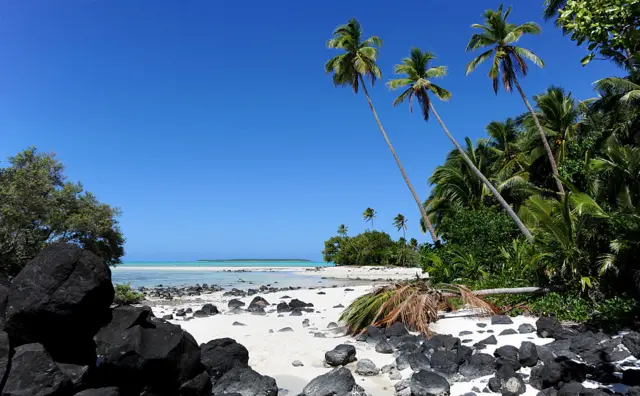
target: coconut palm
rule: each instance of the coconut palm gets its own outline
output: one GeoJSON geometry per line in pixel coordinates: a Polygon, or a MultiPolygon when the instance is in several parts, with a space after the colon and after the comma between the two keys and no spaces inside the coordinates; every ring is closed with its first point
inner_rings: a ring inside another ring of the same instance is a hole
{"type": "Polygon", "coordinates": [[[550,20],[558,15],[558,10],[564,8],[568,0],[545,0],[544,4],[544,8],[543,15],[545,20],[550,20]]]}
{"type": "Polygon", "coordinates": [[[413,238],[412,237],[409,241],[409,246],[412,250],[417,251],[418,247],[418,243],[417,239],[413,238]]]}
{"type": "Polygon", "coordinates": [[[365,222],[371,222],[372,228],[373,229],[375,229],[374,224],[374,220],[376,216],[376,211],[372,208],[368,207],[363,213],[363,218],[365,222]]]}
{"type": "Polygon", "coordinates": [[[465,50],[470,51],[482,48],[491,47],[472,60],[467,66],[466,71],[467,75],[474,71],[479,65],[492,58],[492,65],[488,75],[492,79],[494,92],[498,93],[500,76],[506,92],[511,92],[514,85],[520,94],[533,119],[534,123],[538,130],[553,172],[559,193],[564,195],[564,189],[558,173],[557,165],[543,129],[533,108],[529,102],[518,80],[517,74],[526,76],[528,70],[527,59],[539,67],[544,67],[543,61],[530,50],[514,45],[524,34],[537,34],[541,33],[541,28],[533,22],[529,22],[519,25],[512,24],[507,22],[511,7],[504,11],[501,5],[497,11],[488,10],[484,12],[485,25],[473,24],[472,27],[482,30],[482,32],[473,34],[465,50]]]}
{"type": "Polygon", "coordinates": [[[335,86],[351,87],[356,95],[361,87],[378,126],[419,209],[424,220],[428,226],[432,238],[435,243],[438,239],[420,199],[412,186],[399,158],[382,125],[369,95],[365,82],[365,78],[370,78],[372,86],[377,79],[381,78],[381,73],[376,61],[382,41],[379,37],[373,36],[366,39],[363,38],[363,30],[359,22],[355,19],[351,19],[347,24],[338,26],[333,33],[333,37],[327,43],[327,48],[343,50],[343,53],[328,60],[325,65],[325,73],[333,73],[332,79],[335,86]]]}
{"type": "Polygon", "coordinates": [[[623,104],[628,104],[631,102],[640,100],[640,85],[633,81],[631,77],[624,78],[616,77],[609,77],[596,81],[594,84],[597,90],[602,91],[609,91],[614,93],[621,94],[620,102],[623,104]]]}
{"type": "Polygon", "coordinates": [[[395,73],[404,77],[389,81],[388,86],[395,90],[403,87],[404,91],[395,100],[393,104],[396,106],[408,99],[412,113],[412,99],[416,98],[421,108],[424,120],[428,122],[430,113],[434,115],[447,136],[455,146],[463,160],[473,173],[492,193],[512,218],[522,232],[529,240],[534,240],[531,234],[509,205],[491,183],[470,159],[463,149],[451,134],[437,112],[430,98],[430,94],[435,95],[438,99],[447,101],[451,96],[451,92],[433,83],[430,79],[446,76],[447,70],[445,66],[430,67],[429,62],[435,59],[435,55],[429,52],[423,52],[417,48],[413,48],[409,57],[403,59],[403,63],[395,66],[395,73]]]}
{"type": "Polygon", "coordinates": [[[398,232],[402,229],[403,234],[403,238],[406,238],[407,223],[408,221],[403,214],[398,214],[394,219],[393,225],[395,226],[398,232]]]}
{"type": "Polygon", "coordinates": [[[342,236],[343,238],[347,236],[348,228],[346,225],[342,224],[341,224],[338,229],[337,231],[338,235],[342,236]]]}

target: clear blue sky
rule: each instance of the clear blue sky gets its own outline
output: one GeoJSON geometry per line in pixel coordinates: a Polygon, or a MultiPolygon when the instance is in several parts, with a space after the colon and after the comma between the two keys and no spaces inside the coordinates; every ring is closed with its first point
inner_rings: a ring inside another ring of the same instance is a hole
{"type": "MultiPolygon", "coordinates": [[[[354,16],[361,21],[367,35],[377,35],[384,39],[380,60],[384,81],[392,77],[392,67],[415,46],[437,53],[437,63],[450,66],[450,75],[439,82],[454,93],[450,104],[435,104],[455,137],[482,137],[486,123],[519,114],[525,109],[518,95],[493,95],[486,65],[467,78],[463,68],[474,55],[464,51],[473,23],[481,22],[483,9],[498,7],[500,1],[406,1],[391,7],[388,1],[294,1],[136,1],[72,0],[64,1],[16,1],[0,4],[0,158],[5,158],[31,145],[58,154],[70,179],[80,181],[101,200],[122,209],[121,226],[126,236],[127,260],[190,259],[205,257],[302,257],[320,260],[323,243],[344,222],[354,234],[366,228],[360,215],[368,205],[379,211],[376,226],[397,236],[390,222],[399,211],[409,218],[409,236],[428,241],[418,230],[419,213],[372,118],[364,97],[345,89],[334,88],[323,70],[325,60],[336,54],[324,46],[334,28],[354,16]]],[[[417,114],[410,116],[408,107],[392,108],[393,93],[380,83],[370,92],[382,120],[420,197],[428,197],[428,177],[452,146],[436,123],[425,124],[417,114]]],[[[585,69],[578,62],[586,52],[550,24],[544,24],[542,36],[523,39],[520,44],[536,52],[547,64],[541,71],[533,67],[522,85],[530,96],[554,84],[563,86],[581,99],[593,97],[592,81],[619,71],[608,63],[594,62],[585,69]]],[[[512,23],[534,20],[541,23],[542,1],[513,1],[512,23]]]]}

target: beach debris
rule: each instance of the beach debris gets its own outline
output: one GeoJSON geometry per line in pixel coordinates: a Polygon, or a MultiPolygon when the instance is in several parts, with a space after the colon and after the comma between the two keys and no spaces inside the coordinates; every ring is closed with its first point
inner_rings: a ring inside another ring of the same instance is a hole
{"type": "Polygon", "coordinates": [[[362,359],[357,361],[355,372],[362,376],[373,376],[378,375],[379,371],[374,362],[369,359],[362,359]]]}
{"type": "Polygon", "coordinates": [[[343,366],[356,360],[356,351],[353,345],[344,344],[340,344],[332,350],[325,353],[325,360],[328,365],[335,367],[339,366],[343,366]]]}

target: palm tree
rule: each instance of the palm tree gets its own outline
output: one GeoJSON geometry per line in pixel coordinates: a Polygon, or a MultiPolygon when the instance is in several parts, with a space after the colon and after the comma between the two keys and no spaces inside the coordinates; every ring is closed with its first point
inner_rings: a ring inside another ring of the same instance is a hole
{"type": "Polygon", "coordinates": [[[489,76],[493,82],[494,91],[497,95],[499,87],[499,79],[501,74],[504,87],[507,92],[511,92],[514,85],[515,85],[531,115],[539,133],[549,160],[559,193],[564,195],[564,189],[558,173],[557,165],[543,129],[535,112],[518,81],[517,74],[526,76],[528,69],[525,59],[529,60],[539,67],[543,67],[545,63],[536,55],[527,49],[513,45],[525,34],[539,34],[542,30],[535,22],[527,22],[521,25],[507,23],[507,19],[511,11],[511,7],[504,11],[501,5],[497,11],[489,10],[484,12],[485,25],[473,24],[472,27],[483,30],[482,32],[473,34],[467,46],[467,51],[488,47],[490,48],[471,61],[467,66],[466,71],[467,75],[474,71],[480,64],[493,57],[492,65],[489,72],[489,76]]]}
{"type": "Polygon", "coordinates": [[[429,62],[435,58],[434,53],[424,52],[417,48],[413,48],[409,57],[403,59],[403,63],[395,66],[395,73],[405,77],[391,80],[388,84],[391,89],[406,88],[395,100],[393,104],[396,106],[409,98],[410,109],[412,113],[412,100],[415,96],[421,108],[424,120],[428,121],[430,113],[434,115],[447,136],[452,142],[467,165],[492,193],[516,223],[519,228],[528,239],[533,240],[533,237],[512,209],[496,189],[470,159],[463,149],[451,134],[437,112],[430,98],[430,93],[442,100],[447,100],[451,97],[451,93],[445,89],[433,83],[430,78],[444,77],[448,72],[445,66],[430,67],[429,62]]]}
{"type": "Polygon", "coordinates": [[[363,30],[359,22],[355,19],[351,19],[347,24],[338,26],[333,33],[333,38],[327,42],[327,47],[333,49],[339,49],[345,52],[328,60],[325,65],[325,73],[333,73],[332,79],[335,86],[351,87],[356,95],[361,85],[370,108],[377,124],[414,199],[435,243],[438,239],[420,199],[414,189],[382,125],[369,95],[364,81],[365,77],[371,78],[372,87],[376,79],[381,78],[381,73],[376,61],[382,41],[377,35],[363,40],[363,30]]]}
{"type": "Polygon", "coordinates": [[[558,14],[558,10],[564,8],[568,0],[545,0],[544,4],[545,10],[544,8],[543,15],[545,20],[549,20],[553,18],[558,14]]]}
{"type": "Polygon", "coordinates": [[[376,229],[374,227],[374,220],[376,216],[376,211],[372,208],[368,207],[363,213],[363,218],[365,222],[371,222],[372,228],[372,229],[376,229]]]}
{"type": "Polygon", "coordinates": [[[417,251],[418,247],[418,243],[417,239],[413,238],[412,237],[409,241],[409,246],[413,251],[417,251]]]}
{"type": "Polygon", "coordinates": [[[408,221],[403,214],[398,214],[394,219],[393,225],[397,228],[397,231],[403,230],[403,238],[407,239],[405,234],[407,229],[407,223],[408,221]]]}
{"type": "Polygon", "coordinates": [[[345,237],[347,236],[348,228],[346,225],[342,224],[341,224],[338,229],[337,231],[338,235],[339,235],[344,238],[345,237]]]}

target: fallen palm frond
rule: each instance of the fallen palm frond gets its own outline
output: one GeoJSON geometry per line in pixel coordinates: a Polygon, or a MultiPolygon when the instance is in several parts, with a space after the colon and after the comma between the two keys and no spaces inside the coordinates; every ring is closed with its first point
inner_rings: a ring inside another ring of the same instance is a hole
{"type": "Polygon", "coordinates": [[[476,295],[465,286],[444,284],[434,288],[425,280],[414,281],[381,287],[358,298],[345,309],[340,318],[345,324],[347,331],[351,334],[358,334],[371,325],[388,327],[397,322],[402,322],[411,330],[430,335],[429,324],[437,320],[439,310],[452,305],[449,300],[453,298],[460,298],[465,305],[475,309],[480,314],[490,314],[496,312],[496,308],[476,295]]]}

